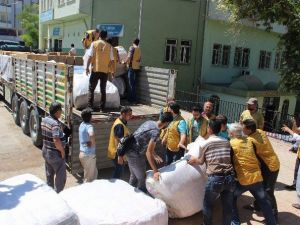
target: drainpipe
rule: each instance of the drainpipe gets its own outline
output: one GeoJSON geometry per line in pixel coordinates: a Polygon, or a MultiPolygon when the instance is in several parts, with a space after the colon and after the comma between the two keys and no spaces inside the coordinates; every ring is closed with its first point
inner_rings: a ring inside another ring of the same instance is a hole
{"type": "Polygon", "coordinates": [[[138,35],[139,40],[141,37],[142,21],[143,11],[143,0],[140,0],[139,15],[139,22],[138,35]]]}

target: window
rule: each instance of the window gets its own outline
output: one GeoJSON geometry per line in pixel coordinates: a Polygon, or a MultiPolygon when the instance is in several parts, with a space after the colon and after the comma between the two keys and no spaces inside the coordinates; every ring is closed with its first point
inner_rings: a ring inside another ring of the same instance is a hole
{"type": "Polygon", "coordinates": [[[282,69],[284,65],[285,62],[285,58],[286,52],[282,52],[278,51],[280,52],[276,52],[275,57],[274,68],[275,70],[282,69]]]}
{"type": "Polygon", "coordinates": [[[231,46],[225,45],[223,46],[222,61],[222,65],[224,66],[228,66],[230,61],[230,52],[231,46]]]}
{"type": "Polygon", "coordinates": [[[247,68],[249,67],[250,53],[250,49],[248,48],[236,47],[235,49],[234,62],[234,66],[238,67],[247,68]]]}
{"type": "Polygon", "coordinates": [[[181,41],[180,54],[180,63],[184,64],[188,64],[190,63],[191,53],[191,41],[181,41]]]}
{"type": "Polygon", "coordinates": [[[165,62],[170,63],[174,63],[176,59],[176,52],[177,44],[177,40],[173,39],[168,39],[166,40],[165,57],[165,62]]]}
{"type": "Polygon", "coordinates": [[[221,61],[221,59],[222,45],[220,44],[214,44],[213,47],[212,63],[212,65],[219,65],[221,61]]]}
{"type": "Polygon", "coordinates": [[[58,0],[58,6],[62,6],[66,3],[65,2],[64,0],[58,0]]]}
{"type": "Polygon", "coordinates": [[[264,51],[260,51],[259,65],[259,69],[269,69],[270,67],[271,56],[271,52],[264,51]]]}

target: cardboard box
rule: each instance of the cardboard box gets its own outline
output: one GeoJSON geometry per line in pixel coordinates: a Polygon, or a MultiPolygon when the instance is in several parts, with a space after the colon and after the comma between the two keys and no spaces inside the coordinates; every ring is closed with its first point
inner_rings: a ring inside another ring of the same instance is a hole
{"type": "Polygon", "coordinates": [[[83,57],[81,56],[77,56],[75,57],[75,61],[74,65],[77,65],[82,66],[83,64],[83,57]]]}
{"type": "Polygon", "coordinates": [[[75,58],[72,56],[67,56],[66,59],[66,64],[70,65],[74,65],[75,61],[75,58]]]}
{"type": "Polygon", "coordinates": [[[56,62],[65,63],[66,63],[66,56],[57,56],[56,59],[57,59],[56,62]]]}

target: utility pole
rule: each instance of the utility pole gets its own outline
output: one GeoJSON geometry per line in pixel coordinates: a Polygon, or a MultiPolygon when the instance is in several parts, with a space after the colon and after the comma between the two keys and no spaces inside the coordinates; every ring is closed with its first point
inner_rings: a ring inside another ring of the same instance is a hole
{"type": "Polygon", "coordinates": [[[142,24],[143,10],[143,0],[140,0],[140,4],[139,17],[139,23],[138,36],[139,40],[141,38],[141,34],[142,24]]]}

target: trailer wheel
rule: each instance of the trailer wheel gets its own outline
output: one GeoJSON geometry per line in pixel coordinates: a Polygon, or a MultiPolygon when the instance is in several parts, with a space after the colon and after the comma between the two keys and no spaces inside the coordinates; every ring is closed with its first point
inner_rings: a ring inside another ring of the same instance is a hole
{"type": "Polygon", "coordinates": [[[40,147],[42,146],[42,142],[43,142],[42,138],[41,123],[41,122],[38,110],[36,108],[32,108],[30,112],[29,121],[29,126],[30,136],[32,140],[32,142],[35,146],[40,147]]]}
{"type": "Polygon", "coordinates": [[[12,98],[12,102],[11,105],[13,118],[16,125],[20,126],[19,111],[19,100],[17,95],[15,93],[12,98]]]}
{"type": "Polygon", "coordinates": [[[26,101],[27,100],[23,100],[20,105],[19,116],[20,119],[20,123],[22,130],[24,134],[29,134],[29,110],[28,105],[26,101]]]}

